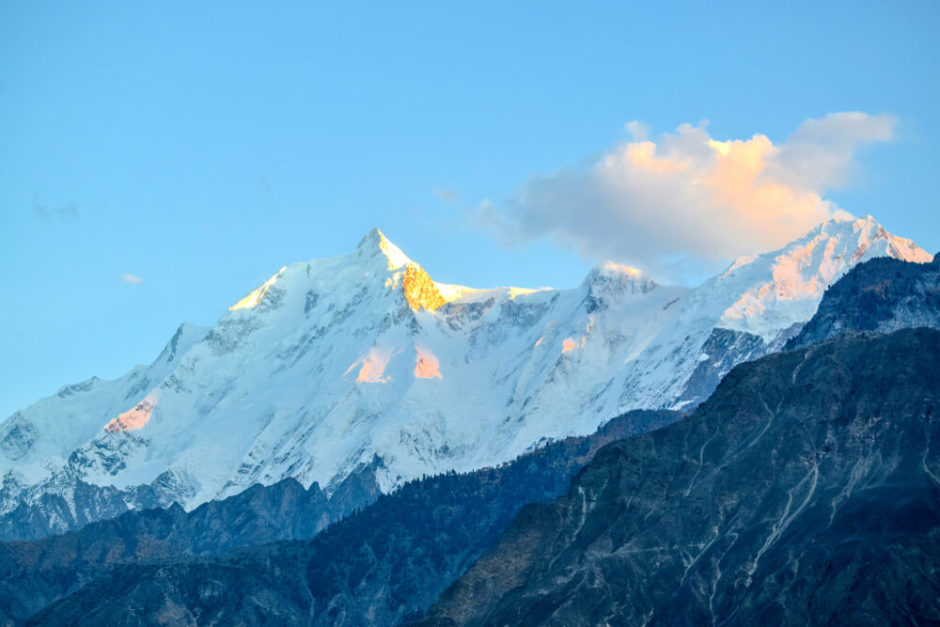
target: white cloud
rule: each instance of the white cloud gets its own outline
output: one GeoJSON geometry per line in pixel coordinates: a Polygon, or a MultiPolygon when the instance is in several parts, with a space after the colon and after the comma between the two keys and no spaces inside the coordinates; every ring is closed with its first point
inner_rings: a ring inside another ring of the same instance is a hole
{"type": "Polygon", "coordinates": [[[122,274],[121,278],[124,282],[135,285],[139,285],[144,282],[142,278],[138,276],[131,274],[126,273],[122,274]]]}
{"type": "Polygon", "coordinates": [[[685,124],[651,142],[647,128],[633,121],[626,126],[634,140],[616,145],[587,167],[571,167],[547,176],[533,176],[521,186],[516,195],[498,206],[486,201],[476,211],[477,221],[494,232],[506,245],[550,235],[564,245],[576,247],[586,258],[624,262],[673,279],[695,272],[696,267],[728,261],[735,256],[774,249],[796,238],[820,222],[844,212],[822,196],[826,190],[846,184],[857,150],[868,143],[891,140],[895,121],[892,116],[847,112],[805,121],[788,139],[776,145],[762,133],[747,139],[717,140],[710,136],[704,123],[697,126],[685,124]]]}

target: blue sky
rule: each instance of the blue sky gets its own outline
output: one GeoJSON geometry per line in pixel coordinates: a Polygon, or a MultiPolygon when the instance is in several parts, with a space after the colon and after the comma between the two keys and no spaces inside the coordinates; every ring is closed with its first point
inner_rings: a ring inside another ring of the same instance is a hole
{"type": "MultiPolygon", "coordinates": [[[[479,218],[481,205],[520,223],[529,214],[533,189],[545,195],[571,179],[583,199],[583,175],[624,142],[641,140],[625,124],[642,121],[659,150],[683,137],[681,123],[704,129],[713,140],[748,140],[758,133],[784,148],[805,122],[853,110],[891,120],[890,140],[867,137],[851,145],[851,161],[834,177],[806,188],[856,215],[872,214],[895,234],[910,237],[932,252],[940,250],[937,179],[940,4],[930,2],[716,3],[340,3],[66,3],[4,2],[0,12],[0,273],[5,289],[0,350],[0,418],[69,382],[95,375],[113,378],[154,357],[182,320],[209,325],[232,303],[286,263],[348,252],[368,229],[376,225],[440,281],[478,285],[575,286],[594,262],[557,224],[499,232],[479,218]]],[[[717,264],[715,254],[691,263],[717,264]]]]}

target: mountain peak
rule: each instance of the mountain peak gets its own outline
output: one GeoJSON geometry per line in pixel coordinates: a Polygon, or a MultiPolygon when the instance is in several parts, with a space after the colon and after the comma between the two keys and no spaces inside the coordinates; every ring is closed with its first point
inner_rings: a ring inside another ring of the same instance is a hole
{"type": "Polygon", "coordinates": [[[903,260],[922,263],[930,260],[928,254],[917,246],[912,240],[897,236],[889,232],[870,214],[860,219],[844,212],[831,219],[821,223],[802,238],[790,244],[787,248],[797,248],[820,238],[841,239],[852,242],[855,246],[853,261],[857,261],[863,256],[867,258],[874,256],[889,256],[903,260]]]}
{"type": "Polygon", "coordinates": [[[360,241],[356,250],[357,255],[361,257],[375,257],[379,255],[384,256],[387,262],[389,270],[396,270],[413,262],[401,249],[389,240],[380,229],[373,227],[360,241]]]}
{"type": "Polygon", "coordinates": [[[623,277],[638,278],[643,275],[642,271],[636,268],[611,261],[609,261],[596,268],[601,275],[615,277],[623,277]]]}
{"type": "Polygon", "coordinates": [[[853,236],[858,237],[858,247],[854,254],[861,260],[866,260],[876,256],[886,256],[905,261],[919,263],[925,263],[931,260],[930,254],[916,245],[911,239],[898,236],[889,232],[873,216],[869,215],[864,218],[853,221],[853,236]]]}
{"type": "Polygon", "coordinates": [[[644,293],[656,288],[656,283],[640,269],[609,261],[601,265],[593,267],[585,279],[584,284],[593,287],[603,286],[609,289],[618,289],[633,293],[639,292],[644,293]]]}
{"type": "Polygon", "coordinates": [[[756,334],[768,339],[782,328],[808,320],[813,314],[825,290],[854,266],[875,257],[889,257],[909,262],[924,263],[932,258],[909,239],[890,234],[874,217],[857,218],[844,213],[819,224],[802,237],[775,251],[751,257],[740,258],[711,283],[718,288],[711,298],[715,302],[722,301],[718,293],[733,294],[738,299],[723,312],[721,327],[756,334]],[[748,282],[751,286],[742,292],[741,287],[748,282]]]}
{"type": "Polygon", "coordinates": [[[586,288],[585,304],[587,313],[592,313],[622,299],[628,295],[647,294],[658,286],[652,279],[636,268],[612,262],[607,262],[602,265],[593,267],[582,283],[582,289],[586,288]]]}
{"type": "Polygon", "coordinates": [[[873,256],[897,256],[873,220],[832,222],[789,246],[760,256],[696,288],[657,285],[644,273],[615,263],[598,266],[575,288],[534,293],[512,288],[475,289],[436,283],[375,228],[363,237],[357,249],[325,259],[293,264],[260,283],[209,331],[184,326],[159,359],[116,380],[82,383],[32,405],[0,425],[0,476],[10,476],[0,500],[0,537],[23,517],[12,513],[22,502],[53,530],[109,514],[129,505],[178,501],[189,508],[257,483],[295,477],[304,484],[336,485],[377,454],[387,463],[377,480],[385,491],[424,473],[496,465],[541,442],[589,431],[626,408],[684,406],[703,400],[733,364],[760,354],[813,315],[825,289],[855,264],[873,256]],[[83,493],[74,510],[41,506],[40,495],[69,499],[81,485],[121,492],[83,493]]]}
{"type": "Polygon", "coordinates": [[[357,256],[367,258],[375,258],[381,255],[387,263],[387,269],[391,271],[404,270],[400,278],[402,290],[411,309],[416,312],[422,308],[432,312],[447,302],[440,292],[437,286],[424,269],[418,264],[412,261],[404,252],[388,239],[380,229],[374,227],[362,239],[358,245],[356,251],[357,256]]]}

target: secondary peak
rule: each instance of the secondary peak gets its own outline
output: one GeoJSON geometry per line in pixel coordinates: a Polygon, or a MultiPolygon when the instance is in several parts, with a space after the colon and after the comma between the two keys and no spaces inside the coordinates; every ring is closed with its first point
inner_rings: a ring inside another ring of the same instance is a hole
{"type": "Polygon", "coordinates": [[[602,265],[594,267],[586,277],[585,284],[593,288],[602,288],[632,292],[646,292],[656,287],[656,283],[648,276],[639,269],[618,263],[608,261],[602,265]]]}

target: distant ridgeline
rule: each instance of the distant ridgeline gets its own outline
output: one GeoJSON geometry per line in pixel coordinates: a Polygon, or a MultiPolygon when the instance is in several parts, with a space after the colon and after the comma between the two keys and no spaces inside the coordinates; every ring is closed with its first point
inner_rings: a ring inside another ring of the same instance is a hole
{"type": "Polygon", "coordinates": [[[215,510],[140,512],[40,542],[0,545],[0,594],[6,619],[53,625],[80,616],[88,622],[126,624],[128,607],[135,608],[134,620],[242,624],[509,624],[846,623],[939,622],[940,608],[940,332],[931,329],[893,330],[903,327],[937,326],[938,267],[879,258],[860,265],[830,288],[815,314],[783,352],[734,367],[707,401],[686,418],[667,412],[632,413],[610,423],[595,436],[557,442],[499,468],[414,481],[310,538],[251,547],[259,542],[317,532],[287,523],[301,510],[314,517],[321,507],[297,484],[253,488],[252,495],[212,504],[215,510]]]}

